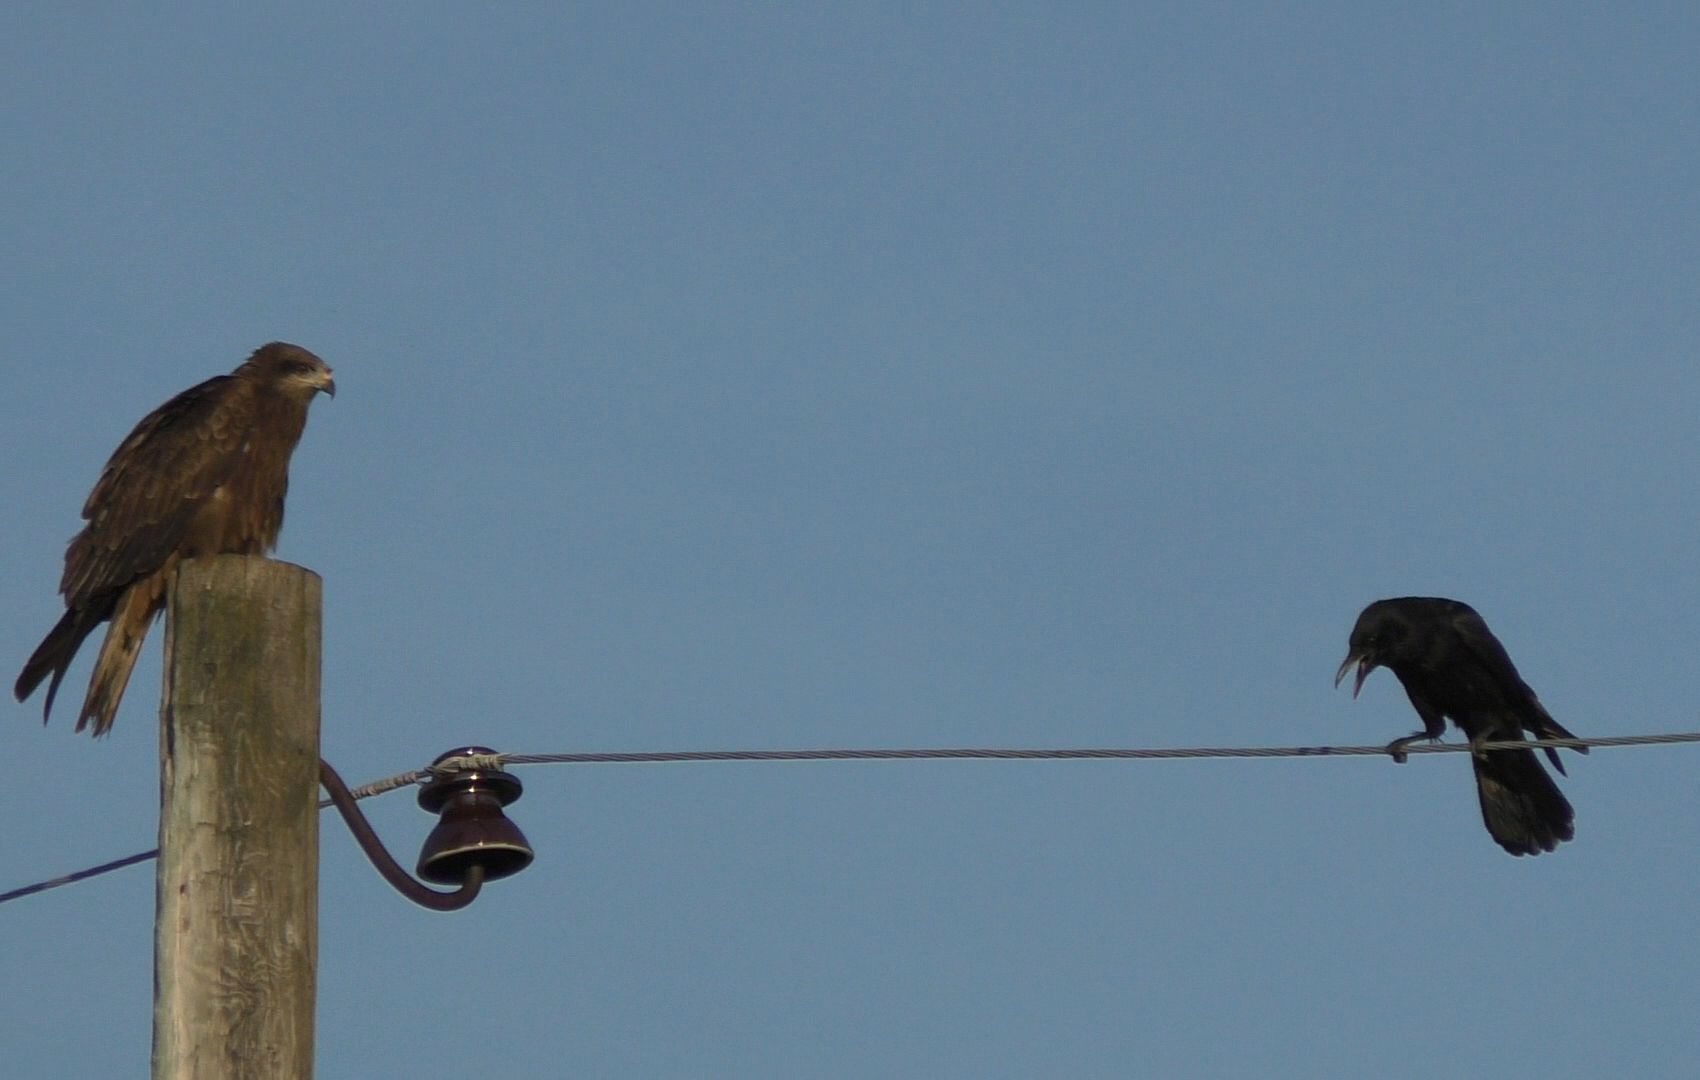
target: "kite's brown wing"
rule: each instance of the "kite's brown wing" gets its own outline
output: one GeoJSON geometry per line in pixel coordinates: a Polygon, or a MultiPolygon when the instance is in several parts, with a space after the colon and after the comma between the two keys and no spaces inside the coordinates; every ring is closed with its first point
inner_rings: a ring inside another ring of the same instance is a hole
{"type": "Polygon", "coordinates": [[[253,421],[253,399],[231,376],[219,376],[182,392],[144,418],[111,456],[82,510],[87,526],[70,542],[60,589],[69,607],[115,601],[117,591],[160,569],[171,554],[180,552],[195,517],[235,468],[253,421]]]}
{"type": "Polygon", "coordinates": [[[145,417],[112,455],[84,507],[85,527],[69,544],[61,587],[68,610],[25,665],[14,690],[21,701],[51,672],[43,719],[49,715],[57,688],[83,639],[103,620],[113,618],[77,728],[93,717],[98,735],[108,728],[146,630],[160,607],[167,576],[179,560],[201,513],[237,464],[252,421],[253,397],[231,376],[220,376],[184,391],[145,417]]]}

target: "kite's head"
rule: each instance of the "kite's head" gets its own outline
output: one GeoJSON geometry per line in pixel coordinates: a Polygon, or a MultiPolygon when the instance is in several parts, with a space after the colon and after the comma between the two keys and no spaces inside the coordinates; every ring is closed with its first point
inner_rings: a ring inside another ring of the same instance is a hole
{"type": "Polygon", "coordinates": [[[309,399],[316,393],[322,392],[331,397],[335,397],[336,387],[332,371],[324,361],[306,349],[285,342],[273,342],[261,347],[250,358],[244,366],[255,368],[271,379],[279,389],[309,399]]]}

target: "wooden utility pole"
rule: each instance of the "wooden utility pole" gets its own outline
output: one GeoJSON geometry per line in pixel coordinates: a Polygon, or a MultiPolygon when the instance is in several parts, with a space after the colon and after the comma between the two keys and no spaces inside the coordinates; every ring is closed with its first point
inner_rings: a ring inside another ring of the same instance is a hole
{"type": "Polygon", "coordinates": [[[157,896],[153,1057],[153,1080],[308,1080],[312,1074],[317,922],[318,794],[321,590],[318,576],[303,568],[258,557],[220,556],[184,562],[167,601],[161,736],[161,809],[157,896]]]}

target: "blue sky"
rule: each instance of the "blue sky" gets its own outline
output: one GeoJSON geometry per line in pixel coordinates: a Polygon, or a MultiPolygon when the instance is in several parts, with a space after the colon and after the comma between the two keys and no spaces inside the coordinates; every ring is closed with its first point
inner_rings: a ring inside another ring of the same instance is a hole
{"type": "MultiPolygon", "coordinates": [[[[339,397],[317,403],[296,460],[280,554],[325,576],[324,753],[353,783],[397,773],[471,741],[514,752],[847,746],[1194,746],[1383,742],[1418,726],[1394,679],[1379,673],[1356,702],[1330,684],[1358,609],[1381,595],[1448,594],[1479,607],[1559,721],[1584,736],[1698,729],[1694,342],[1700,339],[1700,19],[1686,6],[1273,5],[465,7],[368,4],[249,10],[75,6],[0,14],[3,372],[0,656],[18,666],[55,619],[62,548],[103,459],[145,411],[275,338],[307,345],[337,369],[339,397]]],[[[1511,860],[1483,832],[1464,759],[530,767],[515,815],[539,852],[535,866],[452,917],[418,911],[388,891],[333,819],[323,820],[319,1075],[378,1079],[499,1066],[516,1077],[1692,1076],[1700,957],[1688,915],[1700,878],[1693,748],[1599,751],[1570,767],[1578,838],[1547,857],[1511,860]]],[[[142,867],[0,908],[0,1038],[12,1077],[141,1076],[149,1052],[153,879],[142,867]]],[[[159,645],[149,644],[111,737],[97,744],[13,706],[4,888],[153,846],[159,645]]],[[[408,858],[431,823],[402,792],[365,805],[408,858]]]]}

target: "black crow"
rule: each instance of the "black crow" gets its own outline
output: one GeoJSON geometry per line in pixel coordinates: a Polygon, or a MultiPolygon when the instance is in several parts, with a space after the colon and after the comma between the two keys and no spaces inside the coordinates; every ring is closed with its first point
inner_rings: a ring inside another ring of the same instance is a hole
{"type": "MultiPolygon", "coordinates": [[[[1448,716],[1473,743],[1521,740],[1525,729],[1538,738],[1575,738],[1550,715],[1518,673],[1506,651],[1476,611],[1462,602],[1443,598],[1405,597],[1375,601],[1362,611],[1350,635],[1348,655],[1336,674],[1336,686],[1356,664],[1354,698],[1375,667],[1386,666],[1399,678],[1425,729],[1389,743],[1388,750],[1402,762],[1402,749],[1414,742],[1442,737],[1448,716]]],[[[1573,810],[1531,750],[1475,751],[1472,755],[1483,819],[1493,839],[1512,855],[1538,854],[1574,837],[1573,810]]],[[[1565,772],[1554,747],[1545,750],[1560,774],[1565,772]]]]}

